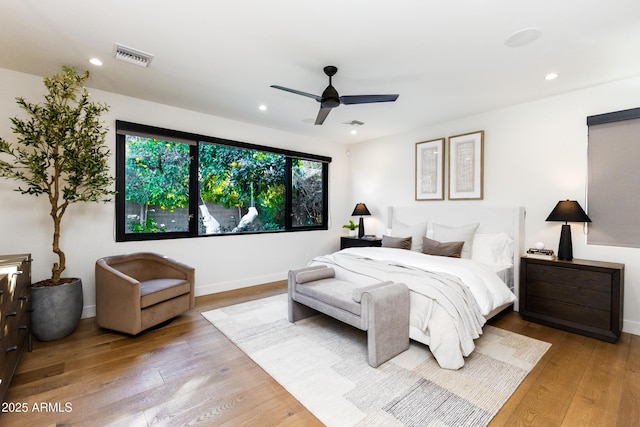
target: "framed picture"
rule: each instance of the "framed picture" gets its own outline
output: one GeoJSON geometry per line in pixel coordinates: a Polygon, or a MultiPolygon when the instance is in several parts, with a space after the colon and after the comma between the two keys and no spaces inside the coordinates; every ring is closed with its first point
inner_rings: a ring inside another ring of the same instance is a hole
{"type": "Polygon", "coordinates": [[[483,143],[484,131],[479,131],[475,132],[449,137],[449,200],[475,200],[483,199],[483,143]]]}
{"type": "Polygon", "coordinates": [[[415,164],[415,196],[416,200],[444,200],[444,160],[445,138],[438,139],[416,143],[415,164]]]}

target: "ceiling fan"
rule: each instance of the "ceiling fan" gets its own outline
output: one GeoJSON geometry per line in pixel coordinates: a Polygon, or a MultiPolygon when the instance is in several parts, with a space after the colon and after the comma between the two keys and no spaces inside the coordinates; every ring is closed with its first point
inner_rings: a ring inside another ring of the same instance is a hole
{"type": "Polygon", "coordinates": [[[320,109],[316,118],[315,125],[322,125],[328,115],[333,108],[337,107],[341,104],[349,105],[350,104],[359,104],[385,102],[394,102],[398,98],[399,94],[375,95],[354,95],[340,96],[337,91],[332,85],[332,78],[338,71],[337,67],[333,66],[326,66],[323,71],[329,78],[329,85],[323,92],[321,96],[316,95],[305,92],[276,85],[270,86],[277,89],[312,98],[320,103],[320,109]]]}

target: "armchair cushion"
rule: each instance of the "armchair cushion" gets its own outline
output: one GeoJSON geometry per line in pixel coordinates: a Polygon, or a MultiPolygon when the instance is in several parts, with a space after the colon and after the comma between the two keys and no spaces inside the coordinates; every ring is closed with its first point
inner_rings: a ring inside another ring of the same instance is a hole
{"type": "Polygon", "coordinates": [[[156,304],[190,292],[190,284],[188,281],[180,279],[153,279],[140,282],[141,308],[145,308],[156,304]]]}

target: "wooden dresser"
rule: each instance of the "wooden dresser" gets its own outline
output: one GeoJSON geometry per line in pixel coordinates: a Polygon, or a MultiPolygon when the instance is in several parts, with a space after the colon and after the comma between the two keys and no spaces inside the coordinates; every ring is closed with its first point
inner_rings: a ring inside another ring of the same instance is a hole
{"type": "Polygon", "coordinates": [[[3,402],[11,380],[24,349],[31,346],[30,335],[30,324],[31,314],[30,310],[31,260],[30,254],[20,254],[18,255],[8,255],[0,256],[0,386],[0,398],[3,402]]]}
{"type": "Polygon", "coordinates": [[[520,313],[524,319],[610,342],[616,342],[620,335],[622,327],[624,283],[624,264],[576,259],[570,261],[546,260],[522,257],[520,269],[520,313]]]}

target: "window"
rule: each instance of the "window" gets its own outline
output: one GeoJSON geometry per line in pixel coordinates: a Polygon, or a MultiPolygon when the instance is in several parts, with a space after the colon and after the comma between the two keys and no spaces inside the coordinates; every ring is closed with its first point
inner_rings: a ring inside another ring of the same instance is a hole
{"type": "Polygon", "coordinates": [[[587,202],[588,214],[591,220],[587,237],[587,244],[632,247],[640,247],[640,228],[638,224],[637,213],[640,208],[640,200],[637,196],[637,190],[640,183],[640,173],[637,168],[640,161],[640,108],[627,110],[587,117],[588,133],[588,187],[587,202]]]}
{"type": "Polygon", "coordinates": [[[326,213],[323,207],[326,206],[325,192],[326,184],[324,181],[325,174],[322,162],[298,159],[294,159],[291,169],[292,181],[292,208],[291,212],[292,222],[292,227],[308,227],[319,226],[325,222],[326,213]]]}
{"type": "Polygon", "coordinates": [[[129,135],[125,135],[125,179],[124,198],[127,233],[145,233],[184,232],[189,230],[189,212],[188,208],[189,196],[190,145],[173,141],[129,135]]]}
{"type": "Polygon", "coordinates": [[[330,158],[310,154],[300,153],[124,122],[116,121],[116,170],[116,240],[121,241],[254,233],[327,229],[328,181],[328,165],[330,158]]]}

